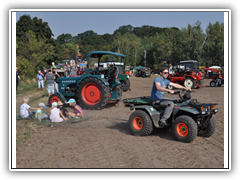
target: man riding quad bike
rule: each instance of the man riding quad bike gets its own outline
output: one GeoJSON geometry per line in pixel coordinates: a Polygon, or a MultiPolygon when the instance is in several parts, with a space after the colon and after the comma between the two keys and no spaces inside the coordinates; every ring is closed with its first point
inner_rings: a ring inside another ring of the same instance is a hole
{"type": "Polygon", "coordinates": [[[213,87],[218,87],[224,84],[224,77],[221,73],[221,70],[220,72],[219,70],[218,75],[213,75],[212,77],[212,81],[210,82],[210,86],[213,87]]]}
{"type": "Polygon", "coordinates": [[[214,132],[216,127],[215,122],[212,116],[214,114],[218,111],[215,107],[216,103],[206,104],[197,102],[196,98],[191,100],[191,90],[187,88],[183,87],[186,92],[182,97],[179,90],[175,92],[166,88],[167,84],[180,88],[181,85],[175,86],[175,83],[169,83],[167,79],[168,73],[168,69],[164,68],[160,72],[160,80],[156,78],[154,82],[153,88],[152,92],[151,97],[145,97],[125,99],[123,101],[126,107],[130,107],[131,110],[136,109],[136,111],[131,114],[129,120],[129,127],[132,134],[142,136],[151,134],[154,125],[157,128],[161,128],[165,126],[172,126],[173,128],[175,137],[180,141],[185,142],[190,142],[194,140],[197,134],[206,137],[210,137],[214,132]],[[179,94],[180,99],[163,98],[164,91],[168,92],[172,94],[179,94]]]}

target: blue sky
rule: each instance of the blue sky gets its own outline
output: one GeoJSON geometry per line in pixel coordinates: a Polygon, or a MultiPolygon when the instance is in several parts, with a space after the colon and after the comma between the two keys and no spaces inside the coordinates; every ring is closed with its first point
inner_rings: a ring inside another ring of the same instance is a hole
{"type": "Polygon", "coordinates": [[[198,12],[194,11],[190,12],[155,12],[151,11],[145,12],[118,12],[114,11],[110,12],[75,12],[71,11],[65,12],[48,12],[44,11],[40,12],[16,12],[16,21],[18,21],[20,17],[25,14],[30,15],[31,18],[36,17],[39,19],[41,18],[44,22],[48,22],[49,25],[54,35],[54,38],[64,33],[64,34],[68,33],[75,36],[88,30],[92,30],[98,34],[102,35],[106,33],[113,34],[115,30],[121,26],[130,24],[134,27],[140,27],[144,25],[148,25],[153,26],[164,28],[165,27],[176,27],[180,29],[185,27],[189,24],[191,25],[195,24],[198,19],[201,23],[201,27],[204,33],[209,23],[209,22],[214,23],[218,21],[220,22],[224,22],[224,12],[198,12]]]}

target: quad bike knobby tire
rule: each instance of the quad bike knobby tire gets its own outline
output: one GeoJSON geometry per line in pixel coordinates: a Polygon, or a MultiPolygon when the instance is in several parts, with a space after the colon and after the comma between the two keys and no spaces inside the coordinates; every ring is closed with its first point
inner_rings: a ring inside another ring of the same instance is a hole
{"type": "Polygon", "coordinates": [[[185,115],[180,115],[182,116],[177,117],[174,122],[173,126],[174,134],[177,140],[183,142],[188,143],[192,141],[196,138],[198,132],[197,125],[194,120],[190,117],[185,115]]]}
{"type": "Polygon", "coordinates": [[[130,115],[128,125],[129,123],[129,128],[131,133],[136,136],[146,136],[151,134],[153,130],[153,126],[152,121],[148,114],[144,111],[140,110],[136,110],[130,115]]]}
{"type": "Polygon", "coordinates": [[[184,82],[184,86],[187,88],[189,88],[193,89],[194,88],[196,83],[195,80],[189,77],[187,77],[184,82]]]}
{"type": "Polygon", "coordinates": [[[216,127],[216,123],[213,117],[209,120],[209,121],[206,128],[203,129],[198,131],[198,136],[207,137],[209,137],[213,135],[215,131],[216,127]]]}
{"type": "Polygon", "coordinates": [[[83,80],[80,84],[78,88],[77,97],[78,95],[78,101],[79,105],[85,109],[102,109],[106,105],[109,98],[110,91],[108,86],[107,86],[100,80],[96,78],[91,77],[83,80]]]}
{"type": "Polygon", "coordinates": [[[211,87],[215,87],[216,86],[216,82],[215,81],[211,81],[210,84],[211,87]]]}

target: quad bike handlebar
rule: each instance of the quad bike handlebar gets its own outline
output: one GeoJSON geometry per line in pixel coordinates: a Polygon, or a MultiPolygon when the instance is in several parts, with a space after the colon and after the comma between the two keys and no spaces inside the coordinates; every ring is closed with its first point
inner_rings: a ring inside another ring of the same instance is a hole
{"type": "MultiPolygon", "coordinates": [[[[191,97],[190,93],[193,92],[195,91],[192,91],[183,89],[182,92],[186,91],[186,92],[182,97],[181,92],[182,91],[174,91],[174,93],[170,95],[177,95],[178,94],[181,101],[185,101],[191,99],[191,97]]],[[[169,91],[168,93],[170,93],[169,91]]]]}

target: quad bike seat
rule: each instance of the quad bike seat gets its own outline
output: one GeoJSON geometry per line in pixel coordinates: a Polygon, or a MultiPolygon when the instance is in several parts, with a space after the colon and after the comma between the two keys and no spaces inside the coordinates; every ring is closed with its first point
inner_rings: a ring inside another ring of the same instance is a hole
{"type": "Polygon", "coordinates": [[[165,97],[161,99],[154,100],[150,103],[154,108],[158,110],[162,110],[166,108],[168,106],[166,105],[161,105],[160,102],[167,101],[172,101],[173,103],[177,102],[177,99],[171,98],[166,97],[165,99],[165,97]]]}
{"type": "Polygon", "coordinates": [[[152,107],[153,106],[156,110],[162,110],[166,108],[168,106],[164,105],[160,105],[161,100],[160,102],[160,100],[155,100],[150,103],[152,107]]]}

